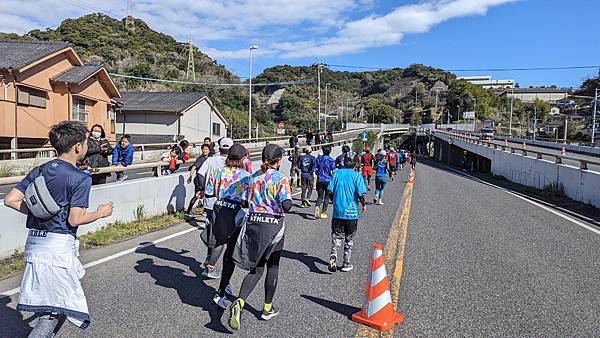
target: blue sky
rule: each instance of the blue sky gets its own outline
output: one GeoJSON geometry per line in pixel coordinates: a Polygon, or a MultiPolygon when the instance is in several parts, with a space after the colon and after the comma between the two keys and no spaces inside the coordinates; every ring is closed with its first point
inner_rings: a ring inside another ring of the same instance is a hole
{"type": "MultiPolygon", "coordinates": [[[[307,65],[317,62],[375,67],[405,67],[416,62],[447,69],[519,68],[600,65],[600,31],[596,23],[600,14],[600,1],[588,0],[430,0],[379,1],[371,0],[302,0],[237,0],[221,1],[199,0],[134,0],[134,15],[148,22],[153,29],[172,35],[182,41],[192,39],[199,48],[241,77],[248,77],[248,45],[257,44],[261,47],[254,53],[253,71],[255,75],[263,69],[278,64],[307,65]]],[[[63,19],[101,10],[118,19],[125,15],[126,0],[106,0],[101,3],[88,0],[1,0],[0,5],[0,31],[22,33],[35,28],[57,27],[63,19]],[[54,8],[54,11],[40,11],[39,8],[54,8]]],[[[598,69],[577,70],[512,71],[500,72],[459,72],[458,75],[491,75],[497,79],[515,79],[523,86],[552,85],[578,87],[585,78],[598,74],[598,69]]]]}

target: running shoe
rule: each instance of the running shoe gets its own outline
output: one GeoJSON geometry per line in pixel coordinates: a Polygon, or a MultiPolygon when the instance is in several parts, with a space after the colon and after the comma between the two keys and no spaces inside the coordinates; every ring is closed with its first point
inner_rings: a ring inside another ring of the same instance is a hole
{"type": "Polygon", "coordinates": [[[316,206],[315,208],[314,215],[316,219],[320,218],[321,213],[320,210],[319,206],[316,206]]]}
{"type": "Polygon", "coordinates": [[[228,301],[227,303],[226,297],[221,297],[217,294],[216,294],[213,299],[213,302],[221,308],[225,310],[228,306],[228,301]]]}
{"type": "Polygon", "coordinates": [[[335,255],[331,255],[329,261],[328,270],[331,272],[336,272],[337,270],[337,258],[335,255]]]}
{"type": "Polygon", "coordinates": [[[229,325],[231,329],[235,330],[239,330],[239,329],[241,325],[241,318],[242,306],[240,300],[236,300],[235,302],[231,304],[230,308],[229,325]]]}
{"type": "Polygon", "coordinates": [[[233,291],[232,286],[230,283],[226,286],[225,291],[225,293],[233,296],[233,291]]]}
{"type": "Polygon", "coordinates": [[[312,205],[310,201],[308,200],[306,200],[307,207],[311,207],[312,205]]]}
{"type": "Polygon", "coordinates": [[[272,306],[269,312],[263,309],[261,316],[261,319],[266,321],[278,315],[280,311],[273,306],[272,306]]]}
{"type": "Polygon", "coordinates": [[[342,267],[341,270],[341,271],[345,272],[349,272],[349,271],[353,270],[353,265],[348,262],[345,262],[342,267]]]}
{"type": "Polygon", "coordinates": [[[210,279],[218,279],[220,278],[220,274],[215,267],[210,267],[208,266],[203,270],[202,275],[203,276],[210,279]]]}
{"type": "Polygon", "coordinates": [[[328,216],[326,213],[321,213],[320,216],[321,219],[325,219],[329,217],[328,216]]]}
{"type": "Polygon", "coordinates": [[[376,204],[378,200],[377,198],[374,198],[373,201],[374,204],[376,204]]]}
{"type": "Polygon", "coordinates": [[[379,199],[377,202],[378,205],[384,205],[384,204],[382,200],[383,199],[379,199]]]}
{"type": "Polygon", "coordinates": [[[118,183],[119,182],[121,182],[127,179],[128,177],[127,173],[122,175],[117,178],[118,183]]]}

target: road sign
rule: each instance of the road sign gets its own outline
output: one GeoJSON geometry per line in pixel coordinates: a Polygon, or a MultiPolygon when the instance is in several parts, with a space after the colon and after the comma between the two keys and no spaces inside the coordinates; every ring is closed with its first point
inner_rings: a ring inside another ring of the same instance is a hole
{"type": "Polygon", "coordinates": [[[367,131],[363,131],[362,136],[362,141],[364,142],[368,141],[368,133],[367,131]]]}
{"type": "Polygon", "coordinates": [[[463,112],[463,119],[474,119],[475,117],[475,112],[473,111],[466,111],[468,112],[463,112]]]}

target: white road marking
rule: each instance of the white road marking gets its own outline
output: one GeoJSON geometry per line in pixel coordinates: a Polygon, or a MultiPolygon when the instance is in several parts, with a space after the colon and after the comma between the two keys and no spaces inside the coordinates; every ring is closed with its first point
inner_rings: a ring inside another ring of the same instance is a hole
{"type": "MultiPolygon", "coordinates": [[[[185,230],[172,234],[150,242],[140,245],[97,260],[86,264],[84,266],[86,269],[112,260],[128,254],[136,252],[136,251],[171,239],[178,237],[199,229],[195,228],[190,228],[185,230]]],[[[16,294],[20,292],[20,288],[18,287],[13,289],[0,293],[0,298],[9,297],[16,294]]],[[[297,192],[292,194],[292,196],[296,196],[301,193],[297,192]]]]}
{"type": "Polygon", "coordinates": [[[502,191],[518,198],[529,203],[541,208],[558,216],[575,224],[593,232],[600,235],[600,229],[593,227],[560,212],[539,203],[521,195],[511,191],[507,189],[485,181],[480,179],[476,177],[450,167],[444,166],[446,168],[450,170],[465,176],[473,179],[479,182],[496,188],[502,190],[502,191]]]}

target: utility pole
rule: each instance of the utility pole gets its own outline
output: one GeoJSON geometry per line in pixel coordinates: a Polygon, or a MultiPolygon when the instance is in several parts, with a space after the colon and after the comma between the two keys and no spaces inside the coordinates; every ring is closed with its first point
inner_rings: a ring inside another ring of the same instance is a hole
{"type": "Polygon", "coordinates": [[[186,75],[186,79],[190,79],[195,80],[195,68],[193,46],[191,39],[190,40],[188,44],[188,61],[186,75]]]}
{"type": "Polygon", "coordinates": [[[597,106],[598,96],[598,92],[600,91],[600,87],[595,89],[594,108],[592,120],[592,128],[591,139],[592,147],[596,146],[595,145],[595,140],[596,120],[597,106]]]}
{"type": "Polygon", "coordinates": [[[511,94],[510,109],[509,126],[509,135],[512,136],[512,128],[513,110],[513,105],[514,93],[514,89],[515,88],[511,89],[511,94]]]}
{"type": "MultiPolygon", "coordinates": [[[[248,117],[248,138],[251,139],[252,137],[251,129],[252,115],[252,50],[257,49],[258,49],[258,45],[253,45],[249,47],[249,96],[248,117]]],[[[258,137],[258,124],[257,126],[257,139],[258,137]]]]}
{"type": "Polygon", "coordinates": [[[327,132],[327,124],[328,106],[328,89],[330,85],[330,83],[326,83],[325,86],[325,124],[324,129],[325,127],[325,132],[327,132]]]}
{"type": "Polygon", "coordinates": [[[321,100],[320,87],[320,77],[322,70],[323,65],[320,62],[317,66],[318,86],[318,118],[317,116],[318,124],[318,130],[320,133],[321,129],[320,130],[321,123],[321,100]]]}
{"type": "Polygon", "coordinates": [[[135,21],[133,15],[133,0],[127,0],[127,12],[125,20],[125,28],[130,31],[134,31],[135,29],[135,21]]]}
{"type": "Polygon", "coordinates": [[[568,118],[565,114],[565,119],[564,136],[564,142],[566,145],[567,141],[568,132],[567,134],[568,125],[568,118]]]}
{"type": "Polygon", "coordinates": [[[450,111],[449,109],[445,109],[447,110],[447,123],[449,126],[450,122],[450,111]]]}
{"type": "Polygon", "coordinates": [[[533,106],[533,139],[535,142],[535,134],[537,130],[537,107],[535,106],[533,106]]]}

